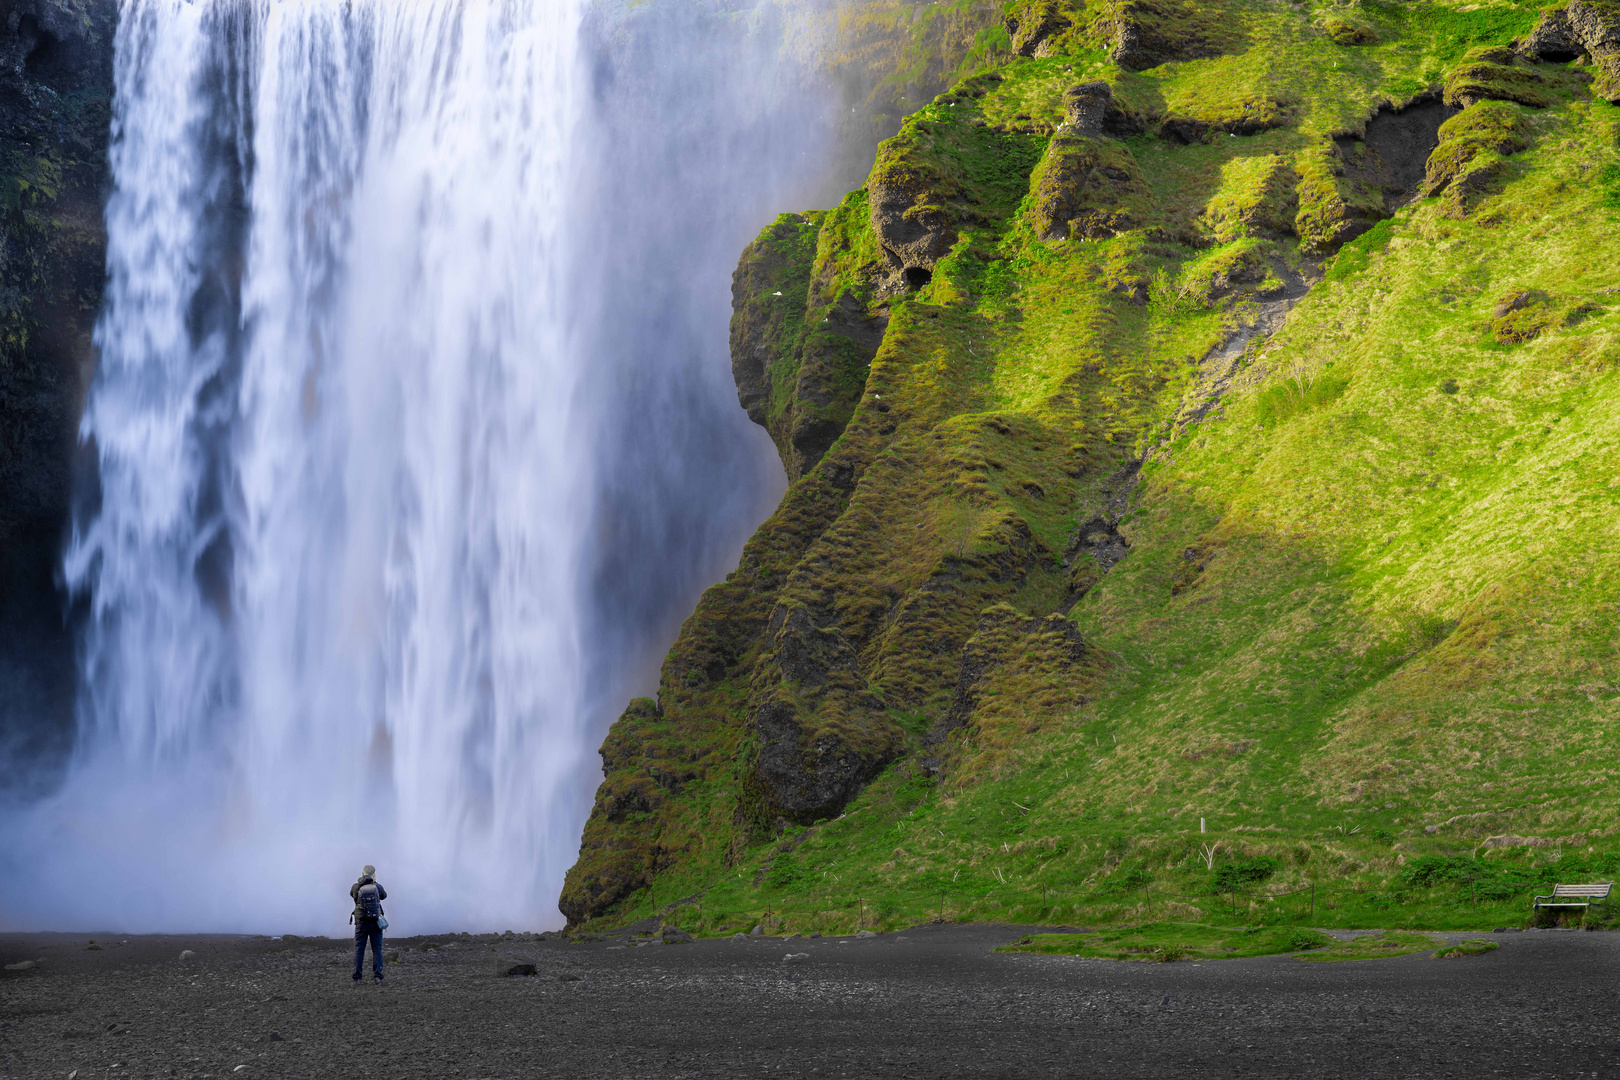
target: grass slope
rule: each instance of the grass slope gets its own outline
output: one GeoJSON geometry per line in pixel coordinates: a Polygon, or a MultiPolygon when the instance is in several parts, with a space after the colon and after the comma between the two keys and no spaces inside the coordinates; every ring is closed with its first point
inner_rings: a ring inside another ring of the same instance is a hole
{"type": "MultiPolygon", "coordinates": [[[[1355,178],[1358,133],[1378,107],[1401,104],[1536,24],[1533,4],[1320,4],[1303,9],[1231,0],[1216,5],[1242,38],[1232,51],[1130,73],[1110,64],[1077,8],[1065,50],[977,74],[908,119],[885,153],[937,199],[919,212],[954,216],[954,242],[922,288],[882,298],[889,325],[845,432],[750,544],[736,576],[707,595],[667,662],[659,702],[635,705],[608,741],[621,740],[563,903],[575,925],[662,913],[701,933],[768,925],[827,932],[932,919],[1469,928],[1526,921],[1530,896],[1556,881],[1620,873],[1616,812],[1620,481],[1620,109],[1590,96],[1580,67],[1518,64],[1548,105],[1492,104],[1523,150],[1477,149],[1451,194],[1412,201],[1341,248],[1277,334],[1252,341],[1227,372],[1212,371],[1212,348],[1258,313],[1264,291],[1332,241],[1330,231],[1376,201],[1355,178]],[[1121,234],[1093,241],[1036,240],[1028,178],[1061,118],[1065,87],[1101,77],[1147,129],[1122,141],[1151,193],[1121,234]],[[758,717],[787,708],[805,746],[832,746],[863,764],[844,803],[798,814],[772,775],[758,717]],[[1083,525],[1102,521],[1129,547],[1116,563],[1087,555],[1083,525]],[[1277,126],[1231,135],[1221,126],[1265,101],[1277,126]],[[820,637],[786,641],[792,611],[805,611],[820,637]],[[1175,117],[1205,125],[1189,144],[1166,135],[1175,117]],[[647,761],[698,762],[665,783],[647,761]]],[[[871,280],[870,236],[842,246],[863,256],[816,273],[871,280]]]]}

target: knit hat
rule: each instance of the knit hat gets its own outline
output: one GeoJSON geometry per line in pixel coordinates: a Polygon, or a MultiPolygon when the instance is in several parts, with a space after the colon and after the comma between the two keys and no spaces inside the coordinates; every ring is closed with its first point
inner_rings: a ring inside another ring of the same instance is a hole
{"type": "Polygon", "coordinates": [[[365,876],[375,876],[375,867],[371,865],[365,865],[362,870],[362,874],[365,876]]]}

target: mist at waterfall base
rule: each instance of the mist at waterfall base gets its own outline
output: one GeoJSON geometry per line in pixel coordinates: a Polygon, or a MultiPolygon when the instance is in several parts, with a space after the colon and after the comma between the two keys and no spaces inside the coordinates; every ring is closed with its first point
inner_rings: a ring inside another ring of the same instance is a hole
{"type": "Polygon", "coordinates": [[[125,0],[118,37],[107,299],[96,337],[101,359],[81,429],[89,463],[63,572],[82,607],[76,753],[57,792],[0,820],[0,923],[17,928],[341,933],[359,865],[376,863],[399,932],[558,926],[555,902],[601,773],[594,749],[629,696],[654,690],[659,659],[702,586],[721,577],[782,490],[774,450],[737,406],[725,349],[730,273],[739,250],[776,210],[826,201],[824,102],[780,62],[770,31],[697,4],[613,9],[569,0],[125,0]]]}

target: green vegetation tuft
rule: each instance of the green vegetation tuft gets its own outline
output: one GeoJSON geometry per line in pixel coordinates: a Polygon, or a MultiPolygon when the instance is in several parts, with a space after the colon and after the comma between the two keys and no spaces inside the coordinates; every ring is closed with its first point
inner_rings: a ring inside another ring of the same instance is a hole
{"type": "Polygon", "coordinates": [[[1499,948],[1499,943],[1492,941],[1480,939],[1468,939],[1451,946],[1439,949],[1434,954],[1434,959],[1447,959],[1481,955],[1499,948]]]}
{"type": "Polygon", "coordinates": [[[1028,934],[1011,945],[998,948],[997,952],[1076,956],[1119,960],[1156,961],[1235,959],[1302,952],[1333,945],[1334,939],[1317,931],[1296,927],[1218,927],[1194,923],[1160,922],[1087,934],[1028,934]]]}
{"type": "Polygon", "coordinates": [[[1438,939],[1425,934],[1399,931],[1386,931],[1378,934],[1359,936],[1350,941],[1336,943],[1323,951],[1301,956],[1301,960],[1316,962],[1330,962],[1386,959],[1432,950],[1443,943],[1438,939]]]}

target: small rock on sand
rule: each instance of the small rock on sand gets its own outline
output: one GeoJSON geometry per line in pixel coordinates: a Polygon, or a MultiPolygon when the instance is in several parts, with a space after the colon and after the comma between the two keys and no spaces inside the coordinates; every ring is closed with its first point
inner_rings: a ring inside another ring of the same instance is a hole
{"type": "Polygon", "coordinates": [[[5,970],[11,972],[23,972],[33,970],[38,967],[37,961],[27,960],[19,962],[5,965],[5,970]]]}
{"type": "Polygon", "coordinates": [[[519,977],[534,976],[537,972],[536,966],[533,962],[511,961],[502,961],[496,965],[496,975],[504,977],[519,977]]]}
{"type": "Polygon", "coordinates": [[[867,939],[874,938],[879,935],[875,932],[863,929],[857,933],[856,937],[862,939],[867,939]]]}
{"type": "Polygon", "coordinates": [[[736,941],[748,941],[748,935],[739,931],[734,934],[732,939],[736,941]]]}
{"type": "Polygon", "coordinates": [[[191,950],[183,950],[179,957],[179,961],[188,961],[194,958],[196,954],[191,950]]]}
{"type": "Polygon", "coordinates": [[[783,963],[791,964],[792,963],[801,963],[808,962],[810,958],[809,953],[791,953],[784,956],[783,963]]]}

